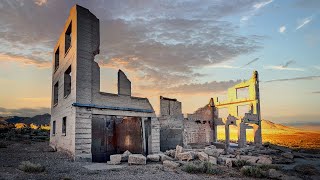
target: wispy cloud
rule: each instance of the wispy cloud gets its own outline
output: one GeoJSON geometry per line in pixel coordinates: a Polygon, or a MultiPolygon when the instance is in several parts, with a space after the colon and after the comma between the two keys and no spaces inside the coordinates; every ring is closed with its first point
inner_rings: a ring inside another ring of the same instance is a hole
{"type": "Polygon", "coordinates": [[[297,28],[296,26],[296,30],[297,30],[303,27],[312,21],[312,16],[311,16],[309,17],[308,17],[304,19],[299,22],[297,28]]]}
{"type": "Polygon", "coordinates": [[[261,58],[254,58],[254,59],[250,61],[241,67],[242,68],[247,66],[259,60],[261,58]]]}
{"type": "Polygon", "coordinates": [[[259,9],[262,8],[267,5],[273,2],[273,0],[270,0],[262,2],[256,4],[253,6],[255,9],[259,9]]]}
{"type": "Polygon", "coordinates": [[[315,92],[311,92],[314,94],[320,94],[320,91],[313,91],[315,92]]]}
{"type": "Polygon", "coordinates": [[[243,22],[247,21],[253,16],[255,16],[258,11],[269,4],[273,2],[273,0],[266,0],[268,1],[263,1],[255,4],[251,7],[254,9],[250,12],[248,13],[250,14],[241,17],[240,21],[243,22]]]}
{"type": "Polygon", "coordinates": [[[314,66],[314,68],[320,70],[320,65],[318,66],[314,66]]]}
{"type": "Polygon", "coordinates": [[[264,81],[265,83],[274,82],[279,82],[292,81],[307,80],[320,80],[320,76],[307,76],[303,77],[299,77],[291,78],[280,79],[276,79],[272,80],[264,81]]]}
{"type": "Polygon", "coordinates": [[[293,60],[289,60],[291,61],[287,61],[284,65],[281,66],[284,68],[286,68],[290,65],[295,63],[295,61],[293,60]]]}
{"type": "Polygon", "coordinates": [[[286,30],[286,26],[281,26],[279,29],[280,34],[281,33],[284,33],[286,30]]]}
{"type": "Polygon", "coordinates": [[[282,65],[272,66],[266,66],[265,69],[281,70],[297,71],[304,71],[304,69],[303,68],[299,68],[289,67],[291,65],[297,62],[293,61],[295,60],[291,60],[286,62],[282,65]]]}

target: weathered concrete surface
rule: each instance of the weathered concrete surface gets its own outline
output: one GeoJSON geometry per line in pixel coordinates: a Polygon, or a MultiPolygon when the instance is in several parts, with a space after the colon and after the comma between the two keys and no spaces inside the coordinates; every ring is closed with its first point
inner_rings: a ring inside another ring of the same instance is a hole
{"type": "Polygon", "coordinates": [[[120,95],[124,95],[131,96],[131,83],[130,81],[124,73],[123,71],[119,70],[118,73],[118,94],[120,95]]]}
{"type": "Polygon", "coordinates": [[[141,154],[131,154],[130,156],[129,154],[128,163],[130,165],[145,165],[146,163],[146,157],[141,154]]]}
{"type": "Polygon", "coordinates": [[[147,158],[148,161],[157,162],[161,161],[160,160],[160,155],[156,154],[151,154],[153,155],[148,155],[147,158]]]}

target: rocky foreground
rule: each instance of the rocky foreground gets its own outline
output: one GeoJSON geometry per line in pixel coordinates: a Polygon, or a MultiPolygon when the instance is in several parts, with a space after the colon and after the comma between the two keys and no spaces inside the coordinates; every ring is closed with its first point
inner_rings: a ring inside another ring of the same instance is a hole
{"type": "Polygon", "coordinates": [[[253,179],[257,178],[280,179],[319,179],[320,157],[316,154],[310,154],[295,152],[286,148],[270,145],[261,146],[261,147],[250,146],[240,149],[232,149],[227,153],[222,149],[217,148],[214,146],[209,146],[203,149],[185,149],[179,146],[175,149],[167,151],[163,153],[145,156],[138,154],[132,154],[128,151],[122,154],[112,155],[111,160],[107,163],[73,162],[67,154],[62,152],[56,152],[48,146],[48,142],[22,141],[0,141],[0,179],[222,179],[253,179]]]}

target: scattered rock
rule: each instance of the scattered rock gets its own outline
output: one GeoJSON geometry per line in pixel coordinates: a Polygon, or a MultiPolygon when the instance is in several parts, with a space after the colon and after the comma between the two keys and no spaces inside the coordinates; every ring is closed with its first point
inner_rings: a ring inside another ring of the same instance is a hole
{"type": "Polygon", "coordinates": [[[164,154],[166,155],[174,158],[175,156],[176,150],[170,149],[172,150],[167,150],[164,154]]]}
{"type": "Polygon", "coordinates": [[[160,156],[157,154],[152,154],[147,156],[147,160],[155,162],[159,162],[160,160],[160,156]]]}
{"type": "Polygon", "coordinates": [[[293,159],[294,157],[294,155],[290,152],[287,152],[280,154],[284,157],[289,159],[293,159]]]}
{"type": "Polygon", "coordinates": [[[257,163],[260,164],[272,164],[272,159],[268,156],[259,156],[258,159],[257,163]]]}
{"type": "Polygon", "coordinates": [[[175,152],[175,156],[174,156],[177,160],[177,156],[181,153],[183,152],[183,147],[182,147],[178,145],[177,144],[175,152]]]}
{"type": "Polygon", "coordinates": [[[243,160],[247,161],[253,164],[258,163],[256,162],[260,159],[258,157],[252,156],[240,156],[240,159],[243,160]]]}
{"type": "Polygon", "coordinates": [[[127,149],[122,155],[121,161],[123,162],[128,161],[128,159],[129,155],[133,154],[129,151],[127,149]]]}
{"type": "Polygon", "coordinates": [[[206,148],[205,147],[204,152],[210,156],[218,157],[222,154],[224,153],[224,149],[216,149],[206,148]]]}
{"type": "Polygon", "coordinates": [[[163,166],[166,167],[174,169],[178,168],[180,165],[181,164],[172,161],[166,160],[164,161],[163,162],[163,166]]]}
{"type": "Polygon", "coordinates": [[[110,161],[107,162],[108,164],[117,165],[121,163],[122,155],[120,154],[116,154],[114,155],[110,155],[110,161]]]}
{"type": "Polygon", "coordinates": [[[130,165],[135,165],[133,164],[138,165],[145,165],[146,163],[146,157],[141,154],[131,154],[130,156],[129,154],[128,163],[130,165]]]}
{"type": "Polygon", "coordinates": [[[203,152],[198,152],[197,155],[199,159],[199,160],[204,161],[208,161],[209,157],[208,154],[207,154],[203,152]]]}
{"type": "Polygon", "coordinates": [[[213,164],[216,165],[217,163],[217,158],[212,156],[209,156],[209,160],[208,161],[213,164]]]}
{"type": "Polygon", "coordinates": [[[162,161],[168,160],[172,161],[174,159],[164,154],[159,154],[160,158],[161,161],[164,162],[162,161]]]}
{"type": "Polygon", "coordinates": [[[177,159],[182,161],[185,160],[189,161],[194,159],[194,153],[192,152],[185,152],[183,153],[178,153],[177,158],[176,156],[177,159]]]}
{"type": "Polygon", "coordinates": [[[225,165],[230,168],[232,167],[232,159],[231,158],[227,158],[225,162],[225,165]]]}
{"type": "Polygon", "coordinates": [[[281,173],[281,172],[274,169],[269,169],[267,175],[268,173],[268,177],[274,179],[282,179],[284,176],[285,175],[281,173]]]}
{"type": "Polygon", "coordinates": [[[318,171],[313,165],[309,164],[298,164],[300,165],[296,165],[293,169],[297,172],[304,175],[315,175],[319,173],[318,171]]]}

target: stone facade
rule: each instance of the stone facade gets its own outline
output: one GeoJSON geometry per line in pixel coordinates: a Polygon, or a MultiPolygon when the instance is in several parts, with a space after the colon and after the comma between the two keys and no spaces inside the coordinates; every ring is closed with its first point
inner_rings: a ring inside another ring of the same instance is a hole
{"type": "MultiPolygon", "coordinates": [[[[99,53],[100,40],[99,27],[99,19],[87,9],[77,5],[70,10],[70,15],[67,20],[64,28],[54,49],[52,83],[52,91],[51,126],[55,128],[51,130],[50,139],[50,145],[55,147],[60,150],[68,151],[76,160],[92,160],[93,155],[92,150],[95,147],[93,142],[97,141],[93,133],[94,123],[102,123],[98,121],[93,121],[93,118],[98,118],[107,123],[107,127],[113,127],[109,122],[115,123],[113,129],[107,129],[102,125],[102,131],[108,134],[112,131],[112,137],[118,138],[123,136],[116,133],[118,127],[126,127],[127,124],[116,124],[120,119],[120,123],[128,117],[135,117],[137,122],[136,125],[142,128],[136,131],[141,134],[141,146],[144,154],[152,153],[156,153],[160,151],[160,125],[148,98],[131,97],[131,83],[123,72],[119,69],[118,76],[118,94],[100,92],[100,70],[99,66],[94,60],[94,56],[99,53]],[[70,92],[65,89],[71,85],[70,92]],[[107,119],[116,119],[117,121],[111,121],[107,119]]],[[[107,142],[109,146],[121,143],[121,142],[107,142]]],[[[126,128],[125,132],[129,132],[131,128],[126,128]]]]}

